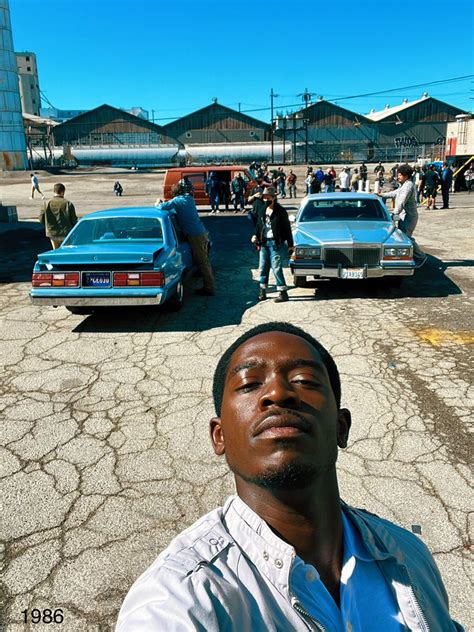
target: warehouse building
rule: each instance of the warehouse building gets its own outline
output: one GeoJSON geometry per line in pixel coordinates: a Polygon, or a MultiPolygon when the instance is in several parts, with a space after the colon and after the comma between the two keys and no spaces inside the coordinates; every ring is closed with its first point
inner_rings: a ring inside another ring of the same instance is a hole
{"type": "Polygon", "coordinates": [[[176,144],[176,140],[170,137],[163,128],[151,122],[109,105],[105,104],[73,118],[57,126],[54,130],[55,146],[66,145],[91,147],[109,145],[109,146],[138,145],[146,146],[168,144],[176,144]]]}
{"type": "Polygon", "coordinates": [[[270,140],[270,132],[271,128],[269,124],[217,103],[216,98],[212,104],[187,115],[162,127],[170,136],[175,138],[183,144],[190,145],[200,144],[233,143],[250,143],[261,142],[270,140]]]}

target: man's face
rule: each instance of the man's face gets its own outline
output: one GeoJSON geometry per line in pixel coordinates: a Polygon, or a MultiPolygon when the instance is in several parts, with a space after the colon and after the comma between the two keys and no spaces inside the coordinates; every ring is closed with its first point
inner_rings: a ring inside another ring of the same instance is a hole
{"type": "Polygon", "coordinates": [[[346,447],[350,421],[349,411],[338,409],[327,371],[316,349],[299,336],[282,332],[268,332],[254,337],[242,344],[232,355],[226,378],[220,418],[211,419],[210,431],[215,452],[219,455],[225,454],[230,468],[238,478],[263,486],[304,487],[315,477],[334,468],[337,457],[337,446],[346,447]]]}

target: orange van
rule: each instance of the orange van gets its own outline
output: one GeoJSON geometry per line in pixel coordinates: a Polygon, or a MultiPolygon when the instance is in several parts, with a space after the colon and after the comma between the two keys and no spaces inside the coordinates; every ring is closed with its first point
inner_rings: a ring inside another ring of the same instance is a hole
{"type": "Polygon", "coordinates": [[[172,168],[167,170],[164,179],[163,192],[164,200],[167,201],[173,197],[171,191],[173,186],[185,177],[189,179],[193,186],[193,195],[195,199],[196,205],[209,205],[209,198],[206,192],[205,184],[211,172],[215,173],[218,179],[225,183],[224,189],[227,193],[227,198],[220,203],[227,208],[230,202],[230,183],[235,176],[240,172],[246,183],[246,199],[249,195],[251,190],[256,184],[256,179],[250,170],[245,166],[217,166],[207,165],[199,167],[195,166],[172,168]]]}

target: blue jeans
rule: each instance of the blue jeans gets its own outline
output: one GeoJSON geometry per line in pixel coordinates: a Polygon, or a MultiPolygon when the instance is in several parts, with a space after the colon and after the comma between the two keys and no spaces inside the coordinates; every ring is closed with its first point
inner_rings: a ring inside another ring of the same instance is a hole
{"type": "Polygon", "coordinates": [[[268,284],[270,268],[271,268],[274,275],[278,291],[282,291],[287,289],[283,273],[282,266],[281,255],[284,248],[283,245],[277,248],[273,239],[272,239],[261,245],[259,260],[259,282],[261,288],[266,288],[268,284]]]}

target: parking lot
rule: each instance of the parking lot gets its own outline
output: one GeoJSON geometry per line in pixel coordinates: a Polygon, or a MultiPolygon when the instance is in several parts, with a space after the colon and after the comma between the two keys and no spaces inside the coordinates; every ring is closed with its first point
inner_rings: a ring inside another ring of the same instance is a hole
{"type": "MultiPolygon", "coordinates": [[[[450,596],[453,617],[472,630],[472,525],[468,512],[474,501],[471,487],[472,441],[468,426],[472,409],[472,301],[474,282],[472,225],[474,195],[453,194],[450,210],[421,211],[415,238],[430,257],[426,265],[397,289],[364,282],[322,282],[309,288],[291,288],[289,303],[257,302],[257,252],[250,244],[251,224],[244,215],[202,213],[213,238],[213,260],[217,291],[215,297],[195,297],[188,286],[183,310],[174,315],[157,309],[111,310],[87,317],[72,315],[63,308],[38,308],[28,302],[29,281],[36,254],[50,246],[36,220],[41,201],[29,200],[29,176],[2,178],[3,203],[18,205],[20,225],[0,225],[1,418],[1,538],[4,545],[5,616],[0,628],[13,632],[44,629],[47,625],[24,624],[22,610],[36,608],[63,609],[65,631],[109,632],[114,625],[120,604],[129,586],[175,535],[234,491],[225,463],[213,455],[206,426],[213,413],[211,390],[212,373],[223,350],[246,328],[271,320],[287,320],[308,330],[333,353],[341,373],[344,406],[352,410],[353,424],[348,448],[338,457],[342,499],[418,531],[435,556],[450,596]]],[[[49,196],[54,182],[63,181],[79,215],[104,207],[150,205],[162,194],[162,173],[95,172],[40,175],[40,185],[49,196]],[[124,187],[124,196],[116,199],[111,189],[118,178],[124,187]]],[[[283,203],[296,211],[293,199],[283,203]]],[[[302,190],[302,168],[297,171],[302,190]]]]}

